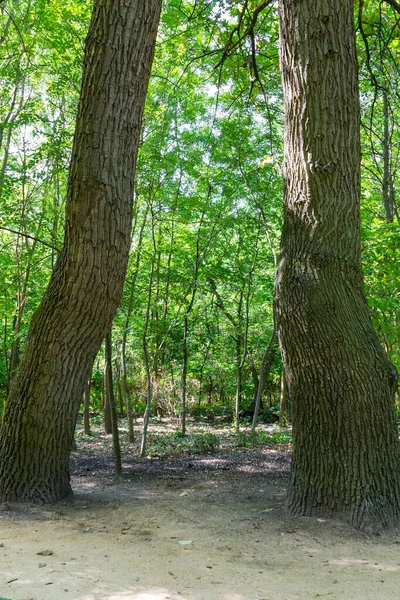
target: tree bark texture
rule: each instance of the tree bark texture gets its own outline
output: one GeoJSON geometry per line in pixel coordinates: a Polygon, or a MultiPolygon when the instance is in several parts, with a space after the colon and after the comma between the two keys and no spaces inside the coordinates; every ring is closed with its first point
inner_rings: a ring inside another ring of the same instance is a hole
{"type": "Polygon", "coordinates": [[[361,268],[359,199],[360,195],[360,124],[357,67],[353,18],[353,2],[349,0],[280,0],[281,63],[285,108],[285,158],[284,162],[285,198],[281,251],[276,280],[275,309],[280,342],[290,391],[293,413],[293,453],[289,501],[290,512],[300,515],[324,514],[337,516],[360,528],[379,528],[392,522],[400,513],[399,443],[394,407],[394,395],[397,373],[385,356],[371,322],[365,295],[361,268]]]}
{"type": "Polygon", "coordinates": [[[92,18],[86,43],[82,85],[68,184],[64,243],[41,304],[32,320],[24,356],[11,388],[4,415],[0,445],[0,500],[50,502],[59,500],[71,494],[68,469],[69,456],[76,416],[90,369],[101,342],[111,325],[122,292],[128,257],[132,216],[133,183],[143,110],[153,56],[162,0],[95,0],[92,18]]]}

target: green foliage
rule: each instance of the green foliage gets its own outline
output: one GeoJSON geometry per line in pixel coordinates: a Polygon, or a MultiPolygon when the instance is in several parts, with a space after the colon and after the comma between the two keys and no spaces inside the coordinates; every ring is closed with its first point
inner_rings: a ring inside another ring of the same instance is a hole
{"type": "Polygon", "coordinates": [[[184,436],[179,431],[171,434],[159,435],[149,435],[148,452],[149,456],[162,458],[167,457],[179,457],[187,455],[204,454],[212,454],[219,448],[219,439],[217,435],[210,433],[193,434],[184,436]]]}
{"type": "Polygon", "coordinates": [[[95,367],[92,371],[91,379],[90,392],[90,403],[92,411],[102,411],[102,393],[103,379],[104,373],[100,371],[95,367]]]}
{"type": "Polygon", "coordinates": [[[224,403],[209,403],[203,402],[200,405],[196,405],[191,408],[190,413],[191,415],[200,420],[212,420],[219,417],[225,420],[231,420],[233,416],[233,407],[224,403]]]}
{"type": "MultiPolygon", "coordinates": [[[[241,408],[244,423],[252,420],[251,404],[255,394],[255,376],[272,329],[274,274],[280,238],[282,211],[283,114],[278,52],[278,22],[275,4],[266,7],[255,23],[256,66],[252,60],[248,37],[242,36],[258,3],[249,1],[239,30],[233,31],[241,10],[238,3],[165,0],[154,65],[148,92],[136,180],[132,246],[124,294],[113,326],[115,378],[121,384],[121,347],[125,344],[128,387],[135,412],[144,411],[147,386],[143,347],[145,338],[149,354],[154,403],[162,414],[180,414],[184,345],[188,355],[186,392],[189,413],[200,419],[232,418],[239,353],[243,358],[241,408]],[[184,315],[188,315],[188,339],[184,339],[184,315]],[[150,321],[145,332],[147,303],[150,321]],[[197,271],[193,267],[197,251],[199,258],[197,271]]],[[[22,354],[29,321],[43,294],[62,242],[68,167],[80,85],[83,47],[92,5],[89,0],[72,0],[66,3],[20,1],[0,5],[0,226],[18,233],[0,229],[0,313],[2,336],[0,359],[0,411],[9,386],[12,348],[22,354]]],[[[372,319],[391,361],[400,369],[399,304],[399,217],[395,211],[393,223],[386,223],[383,201],[384,159],[386,155],[393,194],[398,194],[400,155],[398,89],[400,41],[393,10],[386,4],[364,3],[362,20],[369,45],[368,53],[360,31],[358,36],[363,146],[362,242],[365,279],[372,319]],[[389,106],[387,153],[385,147],[385,108],[383,90],[389,106]]],[[[279,355],[273,368],[267,403],[275,404],[260,415],[261,422],[276,420],[281,365],[279,355]]],[[[100,412],[103,358],[100,353],[92,375],[91,408],[100,412]]]]}
{"type": "Polygon", "coordinates": [[[291,444],[292,438],[291,432],[284,430],[278,430],[274,431],[270,434],[265,433],[264,431],[258,430],[253,431],[249,430],[243,430],[238,433],[235,438],[235,446],[238,448],[251,448],[268,446],[272,444],[279,444],[286,445],[291,444]]]}
{"type": "Polygon", "coordinates": [[[279,417],[279,406],[275,405],[271,405],[273,406],[269,406],[265,407],[260,413],[259,418],[259,422],[270,423],[276,422],[279,417]]]}

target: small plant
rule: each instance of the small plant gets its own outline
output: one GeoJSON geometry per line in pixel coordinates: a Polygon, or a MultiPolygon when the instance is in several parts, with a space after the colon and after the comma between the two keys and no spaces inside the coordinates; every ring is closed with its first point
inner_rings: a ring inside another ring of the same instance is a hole
{"type": "Polygon", "coordinates": [[[291,444],[292,440],[292,435],[291,431],[275,431],[269,436],[268,436],[270,440],[272,443],[281,444],[291,444]]]}
{"type": "Polygon", "coordinates": [[[104,419],[103,415],[99,414],[95,414],[91,416],[91,420],[92,424],[97,425],[101,425],[104,423],[104,419]]]}
{"type": "Polygon", "coordinates": [[[211,433],[201,434],[194,434],[185,436],[179,431],[166,435],[155,435],[149,436],[148,455],[161,458],[172,457],[176,458],[187,455],[213,453],[219,446],[219,439],[216,435],[211,433]]]}
{"type": "Polygon", "coordinates": [[[198,419],[214,420],[215,418],[230,419],[233,417],[233,410],[231,406],[228,406],[217,403],[210,404],[206,403],[202,403],[199,407],[199,405],[192,407],[191,411],[191,415],[198,419]]]}
{"type": "Polygon", "coordinates": [[[290,444],[292,440],[292,435],[290,431],[274,431],[269,435],[262,431],[257,431],[245,430],[240,432],[236,435],[235,444],[236,448],[247,448],[260,447],[275,444],[290,444]]]}
{"type": "Polygon", "coordinates": [[[268,442],[268,437],[263,431],[258,431],[244,430],[237,433],[235,441],[235,446],[239,448],[250,448],[262,446],[266,445],[268,442]]]}
{"type": "Polygon", "coordinates": [[[259,417],[259,421],[263,422],[264,423],[274,423],[278,421],[279,419],[279,406],[275,405],[266,408],[262,411],[259,417]]]}
{"type": "Polygon", "coordinates": [[[192,436],[193,440],[193,446],[196,452],[201,454],[212,453],[218,449],[219,445],[219,440],[218,436],[212,433],[206,433],[204,434],[197,434],[192,436]]]}

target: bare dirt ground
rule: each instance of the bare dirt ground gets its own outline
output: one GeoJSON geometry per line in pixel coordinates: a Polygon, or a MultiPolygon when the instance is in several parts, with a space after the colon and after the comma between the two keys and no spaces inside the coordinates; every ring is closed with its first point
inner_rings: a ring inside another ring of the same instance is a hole
{"type": "Polygon", "coordinates": [[[113,480],[110,439],[104,436],[92,440],[78,439],[78,450],[71,458],[72,481],[75,494],[72,502],[49,507],[2,505],[0,515],[0,600],[305,600],[319,598],[330,600],[398,600],[400,596],[400,535],[398,531],[375,536],[360,533],[336,521],[306,518],[296,519],[288,516],[285,509],[290,453],[281,447],[258,450],[237,451],[224,447],[212,456],[138,460],[137,451],[124,444],[124,480],[118,484],[113,480]]]}

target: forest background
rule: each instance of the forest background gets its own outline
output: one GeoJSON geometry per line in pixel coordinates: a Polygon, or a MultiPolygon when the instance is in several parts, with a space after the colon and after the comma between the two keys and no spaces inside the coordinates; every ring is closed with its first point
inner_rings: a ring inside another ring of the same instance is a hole
{"type": "MultiPolygon", "coordinates": [[[[273,332],[273,289],[282,218],[283,113],[278,48],[278,20],[275,4],[268,2],[190,2],[171,0],[165,2],[147,100],[136,180],[131,256],[123,298],[113,325],[113,368],[120,409],[131,402],[136,413],[144,410],[150,382],[157,414],[180,415],[183,395],[192,414],[231,416],[237,398],[243,416],[250,415],[258,385],[261,361],[273,332]]],[[[67,176],[80,87],[84,41],[91,13],[91,3],[85,0],[62,3],[42,1],[3,2],[0,6],[0,312],[1,324],[0,411],[24,346],[29,321],[43,294],[62,243],[67,176]]],[[[398,242],[400,227],[395,195],[399,182],[400,134],[399,92],[397,88],[400,59],[399,14],[386,3],[371,1],[355,4],[360,70],[360,92],[362,116],[362,245],[365,281],[372,319],[391,362],[400,368],[398,242]]],[[[264,393],[264,416],[277,412],[281,388],[282,366],[278,351],[264,393]]],[[[92,411],[100,410],[105,365],[103,348],[93,366],[90,397],[92,411]]]]}

